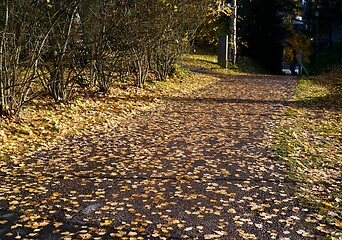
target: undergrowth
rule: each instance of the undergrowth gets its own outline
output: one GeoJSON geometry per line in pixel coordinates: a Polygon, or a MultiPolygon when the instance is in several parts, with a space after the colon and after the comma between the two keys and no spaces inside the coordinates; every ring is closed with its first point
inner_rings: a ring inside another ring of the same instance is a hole
{"type": "MultiPolygon", "coordinates": [[[[34,100],[22,110],[20,116],[13,118],[0,117],[0,162],[31,154],[35,151],[49,148],[58,141],[68,136],[80,134],[85,134],[90,131],[103,130],[114,126],[126,118],[137,112],[152,108],[157,105],[162,103],[165,97],[188,93],[196,90],[216,81],[218,78],[211,76],[189,71],[185,68],[178,67],[174,76],[165,81],[157,81],[150,79],[142,88],[138,88],[129,83],[116,83],[108,94],[96,93],[89,91],[80,91],[73,100],[66,104],[61,103],[57,104],[47,96],[42,96],[34,100]]],[[[193,62],[200,62],[199,67],[201,64],[201,55],[192,57],[193,62]]]]}

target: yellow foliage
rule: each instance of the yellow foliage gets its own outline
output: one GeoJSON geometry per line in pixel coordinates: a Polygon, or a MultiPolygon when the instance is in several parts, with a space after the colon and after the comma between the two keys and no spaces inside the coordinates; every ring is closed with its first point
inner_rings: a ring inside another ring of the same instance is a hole
{"type": "Polygon", "coordinates": [[[322,202],[322,206],[323,205],[328,208],[332,208],[334,206],[330,203],[328,202],[322,202]]]}
{"type": "Polygon", "coordinates": [[[287,39],[285,47],[284,62],[289,63],[298,62],[298,53],[300,49],[302,52],[303,60],[303,64],[309,64],[310,62],[310,57],[312,53],[312,51],[311,42],[309,38],[302,34],[295,33],[292,36],[287,39]]]}

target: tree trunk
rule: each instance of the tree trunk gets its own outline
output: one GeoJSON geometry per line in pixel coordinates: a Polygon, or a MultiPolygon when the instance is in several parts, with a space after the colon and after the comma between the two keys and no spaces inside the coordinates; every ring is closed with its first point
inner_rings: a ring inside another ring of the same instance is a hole
{"type": "Polygon", "coordinates": [[[6,113],[8,106],[7,107],[6,95],[6,91],[7,85],[5,81],[7,81],[7,77],[5,76],[6,72],[5,73],[6,57],[5,49],[6,39],[6,34],[8,26],[9,12],[9,4],[8,0],[4,0],[3,2],[5,6],[6,10],[5,11],[5,21],[4,23],[2,36],[0,46],[0,94],[1,98],[0,113],[6,113]]]}
{"type": "Polygon", "coordinates": [[[231,35],[232,53],[232,64],[234,65],[236,64],[237,52],[237,15],[237,0],[233,0],[232,3],[233,1],[231,20],[231,35]]]}

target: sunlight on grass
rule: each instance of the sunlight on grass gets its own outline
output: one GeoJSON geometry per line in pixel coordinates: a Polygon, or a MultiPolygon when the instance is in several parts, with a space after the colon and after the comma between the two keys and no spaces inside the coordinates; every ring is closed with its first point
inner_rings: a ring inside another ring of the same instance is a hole
{"type": "Polygon", "coordinates": [[[341,179],[337,176],[341,176],[342,162],[342,120],[341,105],[338,104],[340,100],[341,94],[335,86],[339,84],[339,80],[328,75],[316,77],[311,79],[299,79],[297,91],[292,101],[298,104],[292,107],[287,107],[284,117],[275,131],[273,150],[275,158],[277,159],[288,167],[288,177],[296,181],[298,185],[298,194],[304,206],[312,209],[316,213],[312,216],[320,225],[316,228],[329,239],[336,239],[336,237],[342,237],[341,232],[341,223],[339,218],[342,214],[342,208],[341,179]]]}
{"type": "Polygon", "coordinates": [[[183,56],[182,60],[182,64],[186,66],[188,66],[206,69],[215,70],[223,74],[228,72],[231,73],[234,71],[232,71],[233,67],[231,66],[230,65],[228,69],[224,69],[217,64],[217,55],[203,54],[188,54],[183,56]]]}
{"type": "Polygon", "coordinates": [[[300,79],[298,83],[299,90],[300,94],[297,94],[294,100],[301,100],[309,98],[314,98],[323,97],[329,94],[329,89],[325,86],[319,83],[313,79],[300,79]]]}
{"type": "Polygon", "coordinates": [[[238,59],[237,65],[235,66],[228,62],[228,67],[229,68],[225,69],[218,65],[218,60],[216,54],[202,53],[196,54],[190,54],[184,55],[182,59],[183,65],[189,66],[206,69],[210,69],[215,74],[220,75],[239,74],[239,75],[252,73],[255,74],[264,74],[268,72],[254,61],[249,58],[241,56],[238,59]]]}

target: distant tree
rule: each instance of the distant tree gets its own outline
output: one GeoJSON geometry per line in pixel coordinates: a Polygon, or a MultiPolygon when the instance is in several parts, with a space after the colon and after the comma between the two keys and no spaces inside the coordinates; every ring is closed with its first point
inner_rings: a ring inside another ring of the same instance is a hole
{"type": "MultiPolygon", "coordinates": [[[[282,43],[291,30],[289,27],[300,7],[300,2],[293,0],[278,1],[270,0],[253,0],[249,6],[243,6],[244,10],[245,17],[243,21],[245,35],[243,36],[243,40],[247,43],[247,47],[243,51],[257,60],[272,72],[277,73],[281,73],[281,68],[283,49],[282,43]]],[[[248,4],[244,1],[245,4],[248,4]]]]}
{"type": "Polygon", "coordinates": [[[216,4],[211,8],[206,17],[204,22],[201,26],[196,36],[195,41],[195,45],[201,48],[212,49],[216,50],[218,43],[219,36],[229,34],[230,18],[231,13],[232,13],[231,9],[227,7],[225,1],[221,1],[216,4]]]}
{"type": "Polygon", "coordinates": [[[334,28],[337,24],[342,24],[342,1],[338,0],[305,0],[305,18],[307,22],[308,30],[307,34],[312,37],[316,37],[316,31],[318,30],[319,35],[328,34],[328,45],[332,47],[333,41],[333,32],[336,31],[334,28]]]}
{"type": "Polygon", "coordinates": [[[310,38],[305,35],[306,34],[300,33],[293,33],[286,39],[285,44],[285,49],[284,53],[285,53],[283,58],[284,62],[289,63],[298,63],[298,51],[301,50],[303,59],[302,60],[305,65],[311,64],[310,63],[310,58],[312,54],[312,48],[310,38]]]}
{"type": "Polygon", "coordinates": [[[282,19],[279,13],[279,5],[275,1],[271,0],[256,0],[251,2],[251,10],[247,19],[248,23],[245,39],[248,45],[248,54],[249,54],[265,66],[274,72],[278,72],[280,67],[281,61],[279,56],[279,47],[282,36],[282,19]]]}
{"type": "Polygon", "coordinates": [[[310,58],[313,52],[311,39],[308,33],[305,16],[305,9],[302,2],[293,1],[285,7],[284,7],[286,15],[283,17],[285,26],[286,33],[283,42],[284,48],[284,52],[283,61],[287,63],[298,63],[298,59],[299,49],[302,53],[302,60],[305,65],[310,64],[310,58]]]}

